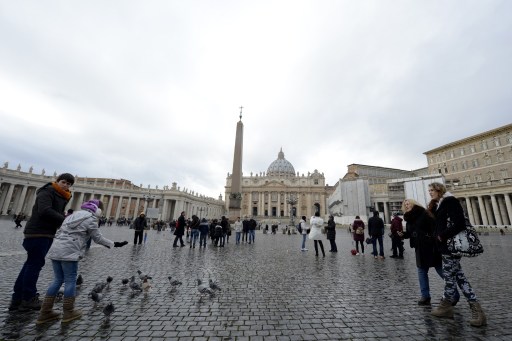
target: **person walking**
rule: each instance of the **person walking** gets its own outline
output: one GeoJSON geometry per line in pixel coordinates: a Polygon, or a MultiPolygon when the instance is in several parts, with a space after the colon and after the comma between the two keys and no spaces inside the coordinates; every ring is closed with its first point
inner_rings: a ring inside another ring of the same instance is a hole
{"type": "Polygon", "coordinates": [[[16,224],[15,228],[18,229],[16,228],[21,228],[23,227],[21,223],[23,220],[23,216],[20,212],[20,214],[17,214],[14,220],[15,224],[16,224]]]}
{"type": "Polygon", "coordinates": [[[249,221],[249,228],[248,232],[249,236],[249,244],[254,243],[255,243],[255,232],[257,224],[256,220],[253,219],[255,218],[251,218],[249,221]]]}
{"type": "Polygon", "coordinates": [[[379,258],[380,259],[384,259],[383,239],[384,229],[384,224],[383,220],[379,216],[379,211],[373,211],[373,217],[370,218],[368,222],[368,232],[371,238],[373,247],[373,251],[372,253],[375,259],[379,258]],[[379,243],[379,247],[380,251],[377,254],[377,242],[379,243]]]}
{"type": "Polygon", "coordinates": [[[365,226],[364,222],[360,219],[360,216],[356,216],[354,222],[352,223],[353,237],[354,240],[356,245],[356,255],[360,255],[360,254],[364,255],[364,243],[365,237],[364,232],[365,226]],[[361,254],[359,251],[359,244],[361,247],[361,254]]]}
{"type": "MultiPolygon", "coordinates": [[[[405,239],[409,239],[410,247],[415,249],[416,263],[421,296],[417,303],[423,306],[430,305],[431,301],[428,272],[432,266],[441,278],[443,277],[441,262],[441,255],[437,248],[434,235],[435,233],[435,221],[432,214],[413,199],[405,199],[402,205],[402,209],[406,223],[406,228],[405,232],[397,234],[405,239]]],[[[452,304],[456,304],[460,296],[457,290],[456,297],[456,301],[452,304]]]]}
{"type": "Polygon", "coordinates": [[[235,240],[237,245],[240,244],[240,240],[242,228],[242,224],[243,225],[240,219],[240,217],[238,217],[234,224],[235,236],[235,240]]]}
{"type": "Polygon", "coordinates": [[[206,248],[206,243],[208,235],[209,229],[209,225],[206,219],[204,218],[202,218],[199,227],[200,236],[199,241],[199,247],[204,246],[202,247],[206,248]]]}
{"type": "Polygon", "coordinates": [[[72,196],[69,189],[74,184],[75,180],[74,176],[68,173],[63,173],[58,176],[55,182],[48,183],[36,191],[36,197],[31,216],[24,229],[24,235],[23,246],[27,253],[27,258],[14,284],[9,310],[38,310],[42,307],[37,290],[37,283],[39,276],[41,270],[45,264],[45,257],[52,244],[56,231],[61,225],[65,218],[65,208],[72,196]]]}
{"type": "Polygon", "coordinates": [[[314,245],[315,251],[317,257],[319,256],[318,249],[318,245],[319,243],[322,253],[323,257],[325,257],[325,253],[322,240],[323,238],[322,229],[324,224],[324,220],[320,217],[320,212],[316,211],[314,216],[310,218],[310,228],[309,239],[314,241],[314,245]]]}
{"type": "Polygon", "coordinates": [[[404,259],[403,254],[404,250],[402,237],[403,233],[403,227],[402,223],[403,219],[399,217],[398,212],[393,213],[393,218],[391,222],[390,230],[392,242],[392,254],[389,258],[395,258],[404,259]]]}
{"type": "Polygon", "coordinates": [[[248,235],[250,226],[250,222],[248,218],[246,217],[245,217],[242,223],[242,243],[247,243],[248,241],[248,235]]]}
{"type": "Polygon", "coordinates": [[[180,241],[180,247],[184,247],[185,245],[184,241],[183,240],[183,236],[185,233],[185,229],[187,226],[185,218],[185,211],[182,211],[176,223],[176,228],[174,232],[175,238],[173,243],[173,247],[178,247],[178,241],[180,241]]]}
{"type": "Polygon", "coordinates": [[[220,247],[224,247],[226,242],[226,240],[229,228],[229,222],[225,216],[222,216],[221,218],[220,225],[222,229],[222,232],[220,238],[220,247]]]}
{"type": "Polygon", "coordinates": [[[300,221],[299,223],[301,231],[302,239],[302,244],[301,251],[308,251],[308,249],[306,247],[306,242],[308,231],[306,224],[306,216],[302,216],[300,221]]]}
{"type": "Polygon", "coordinates": [[[330,248],[329,252],[338,252],[337,247],[335,240],[336,236],[336,224],[332,215],[330,215],[328,220],[326,229],[327,231],[327,238],[330,242],[331,250],[330,248]]]}
{"type": "Polygon", "coordinates": [[[466,221],[462,207],[459,202],[451,193],[447,192],[446,188],[442,183],[434,182],[429,185],[429,193],[432,199],[429,205],[429,209],[433,214],[435,218],[435,232],[436,242],[442,257],[442,261],[443,275],[445,283],[444,290],[444,296],[438,306],[432,310],[431,315],[438,317],[453,317],[454,313],[453,303],[457,301],[456,292],[457,284],[469,303],[472,316],[469,322],[471,326],[480,327],[487,324],[487,318],[475,294],[460,265],[461,256],[452,255],[448,250],[447,241],[466,228],[466,221]]]}
{"type": "Polygon", "coordinates": [[[195,248],[195,246],[196,242],[199,237],[199,229],[200,221],[198,216],[194,215],[192,215],[192,220],[190,224],[190,231],[191,229],[190,236],[190,248],[195,248]]]}
{"type": "Polygon", "coordinates": [[[114,242],[103,237],[99,228],[99,219],[103,208],[103,204],[100,200],[95,199],[85,202],[81,207],[82,210],[67,217],[57,232],[53,243],[48,253],[48,257],[52,262],[54,278],[47,290],[36,324],[42,324],[60,318],[60,314],[52,310],[58,291],[64,282],[63,314],[61,322],[65,323],[81,317],[82,312],[75,309],[76,285],[78,263],[84,256],[86,249],[87,240],[92,239],[97,243],[109,248],[116,247],[121,247],[127,244],[127,241],[121,242],[114,242]]]}
{"type": "Polygon", "coordinates": [[[147,227],[147,223],[146,219],[145,214],[144,212],[140,212],[139,217],[136,218],[133,223],[134,229],[134,245],[138,244],[142,244],[144,231],[147,227]]]}

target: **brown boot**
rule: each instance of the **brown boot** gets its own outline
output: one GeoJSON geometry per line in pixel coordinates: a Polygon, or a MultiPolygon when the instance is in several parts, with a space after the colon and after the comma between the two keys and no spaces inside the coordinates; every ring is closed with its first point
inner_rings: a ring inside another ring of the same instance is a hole
{"type": "Polygon", "coordinates": [[[479,302],[474,301],[476,302],[469,302],[472,315],[472,317],[470,321],[470,325],[472,326],[479,327],[487,325],[486,321],[486,317],[479,303],[479,302]]]}
{"type": "Polygon", "coordinates": [[[62,323],[70,322],[71,321],[79,318],[82,316],[82,312],[79,310],[74,310],[75,297],[71,297],[66,297],[64,298],[63,307],[63,314],[62,323]]]}
{"type": "Polygon", "coordinates": [[[53,311],[53,307],[55,300],[55,296],[45,296],[45,297],[42,303],[41,308],[36,324],[41,324],[61,318],[60,317],[60,313],[53,311]]]}
{"type": "Polygon", "coordinates": [[[440,302],[439,306],[431,311],[431,315],[438,317],[446,317],[450,318],[453,317],[454,313],[454,309],[451,301],[443,298],[440,302]]]}

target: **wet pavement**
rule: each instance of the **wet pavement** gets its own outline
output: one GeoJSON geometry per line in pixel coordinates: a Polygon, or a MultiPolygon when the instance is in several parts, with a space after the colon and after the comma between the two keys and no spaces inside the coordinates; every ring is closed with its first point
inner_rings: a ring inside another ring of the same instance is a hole
{"type": "MultiPolygon", "coordinates": [[[[346,230],[337,230],[338,253],[329,253],[328,241],[324,242],[326,257],[315,257],[312,243],[308,241],[309,252],[300,252],[300,235],[267,235],[257,231],[255,244],[234,245],[234,234],[225,248],[214,248],[209,241],[206,249],[172,248],[171,232],[150,231],[145,245],[133,246],[133,231],[125,227],[102,227],[103,235],[115,241],[127,240],[131,243],[125,247],[111,250],[94,244],[78,269],[85,280],[77,298],[77,307],[83,310],[83,317],[64,325],[57,321],[36,327],[37,312],[10,313],[7,309],[13,284],[25,259],[25,253],[22,247],[22,230],[14,230],[12,221],[0,220],[0,271],[0,339],[39,340],[511,340],[512,274],[512,236],[493,234],[481,237],[485,250],[481,257],[462,260],[462,266],[488,317],[488,327],[478,328],[469,326],[470,312],[467,302],[458,302],[453,319],[438,319],[430,315],[431,307],[418,307],[419,290],[413,250],[406,244],[405,260],[389,259],[390,239],[385,239],[386,260],[374,260],[367,248],[365,256],[351,256],[350,251],[353,247],[351,237],[346,230]],[[138,269],[153,276],[152,287],[148,293],[132,294],[130,289],[121,285],[121,279],[137,274],[138,269]],[[97,282],[105,281],[110,274],[114,279],[109,289],[105,289],[103,302],[95,308],[88,294],[97,282]],[[212,297],[201,297],[197,289],[196,278],[216,281],[222,289],[212,297]],[[105,322],[102,307],[112,301],[116,308],[109,323],[105,322]],[[182,285],[172,291],[167,276],[182,281],[182,285]]],[[[42,296],[53,277],[48,260],[37,283],[42,296]]],[[[431,270],[431,293],[436,304],[442,293],[442,280],[431,270]]],[[[61,303],[56,305],[57,310],[62,311],[61,303]]]]}

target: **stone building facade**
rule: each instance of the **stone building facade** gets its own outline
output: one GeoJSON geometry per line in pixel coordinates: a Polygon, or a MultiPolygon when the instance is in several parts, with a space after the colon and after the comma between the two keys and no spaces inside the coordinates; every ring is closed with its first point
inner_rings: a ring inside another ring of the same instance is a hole
{"type": "MultiPolygon", "coordinates": [[[[76,177],[75,183],[71,189],[73,196],[67,208],[78,210],[83,202],[94,198],[102,200],[105,206],[104,215],[115,219],[122,218],[133,218],[149,208],[158,209],[158,218],[166,221],[177,219],[182,211],[186,212],[189,217],[193,214],[208,218],[217,218],[225,213],[222,197],[215,199],[180,189],[175,182],[171,187],[166,186],[162,189],[137,186],[127,180],[121,179],[115,179],[76,177]]],[[[9,169],[7,162],[0,170],[0,216],[12,215],[20,213],[30,217],[32,207],[35,201],[37,189],[49,182],[55,181],[57,174],[50,176],[43,174],[33,174],[31,169],[27,172],[23,172],[19,166],[16,170],[9,169]]]]}
{"type": "MultiPolygon", "coordinates": [[[[242,176],[240,216],[252,216],[258,221],[271,220],[285,222],[289,220],[292,215],[299,217],[303,215],[310,217],[318,210],[323,217],[328,214],[326,203],[327,198],[334,191],[334,187],[326,185],[324,174],[316,170],[300,175],[289,161],[285,159],[284,153],[281,149],[276,160],[269,165],[267,172],[255,173],[251,172],[249,176],[242,176]]],[[[232,175],[228,174],[225,188],[226,210],[229,210],[230,200],[238,200],[233,198],[231,189],[232,175]]]]}
{"type": "Polygon", "coordinates": [[[477,225],[512,225],[512,205],[511,201],[512,187],[512,123],[495,129],[452,142],[428,151],[424,153],[427,158],[429,174],[440,174],[444,176],[448,188],[462,203],[472,224],[477,225]]]}

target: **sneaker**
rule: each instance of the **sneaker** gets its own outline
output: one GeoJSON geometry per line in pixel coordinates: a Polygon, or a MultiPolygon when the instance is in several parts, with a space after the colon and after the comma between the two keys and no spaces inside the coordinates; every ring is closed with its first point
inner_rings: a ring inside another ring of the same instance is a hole
{"type": "Polygon", "coordinates": [[[354,254],[357,256],[358,256],[361,254],[359,253],[354,254]]]}
{"type": "Polygon", "coordinates": [[[41,308],[41,302],[39,299],[39,294],[35,294],[37,295],[27,301],[22,301],[20,306],[19,309],[24,310],[40,310],[41,308]]]}
{"type": "Polygon", "coordinates": [[[22,301],[20,300],[11,300],[10,304],[8,308],[9,311],[13,311],[18,310],[18,309],[21,305],[22,301]]]}
{"type": "Polygon", "coordinates": [[[385,259],[385,257],[384,256],[380,256],[377,258],[381,259],[385,259]]]}
{"type": "Polygon", "coordinates": [[[427,297],[422,297],[417,303],[419,304],[417,305],[424,306],[431,305],[431,299],[430,297],[426,298],[427,297]]]}

